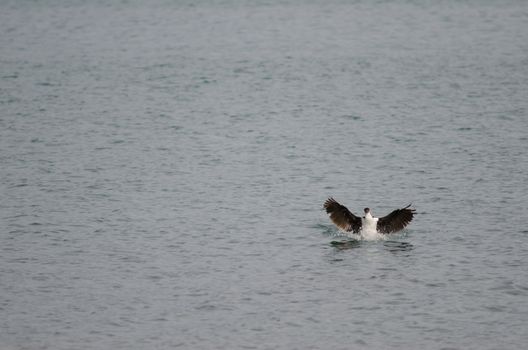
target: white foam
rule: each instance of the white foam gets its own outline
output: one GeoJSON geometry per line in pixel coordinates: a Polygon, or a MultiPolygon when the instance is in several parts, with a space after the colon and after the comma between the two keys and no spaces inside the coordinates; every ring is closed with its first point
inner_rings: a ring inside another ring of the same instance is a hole
{"type": "Polygon", "coordinates": [[[382,240],[386,240],[388,239],[388,235],[380,233],[376,230],[368,229],[362,229],[358,232],[360,233],[343,232],[344,235],[350,238],[353,238],[357,240],[371,241],[382,240]]]}

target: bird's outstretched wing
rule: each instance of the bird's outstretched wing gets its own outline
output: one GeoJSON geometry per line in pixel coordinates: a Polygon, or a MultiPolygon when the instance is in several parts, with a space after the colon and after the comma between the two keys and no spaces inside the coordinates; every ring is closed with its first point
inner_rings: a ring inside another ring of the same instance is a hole
{"type": "Polygon", "coordinates": [[[397,209],[392,212],[386,216],[379,218],[377,222],[377,230],[378,232],[387,234],[396,232],[401,230],[409,224],[412,220],[415,213],[415,209],[410,208],[411,204],[406,207],[401,209],[397,209]]]}
{"type": "Polygon", "coordinates": [[[340,204],[332,198],[328,198],[324,204],[324,208],[329,215],[334,224],[343,230],[348,231],[352,231],[357,234],[360,231],[362,223],[361,218],[356,216],[352,213],[344,206],[340,204]]]}

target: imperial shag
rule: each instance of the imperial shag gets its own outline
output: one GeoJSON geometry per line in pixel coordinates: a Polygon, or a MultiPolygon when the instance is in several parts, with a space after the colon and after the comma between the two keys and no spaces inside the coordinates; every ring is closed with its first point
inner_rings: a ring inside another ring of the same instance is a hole
{"type": "Polygon", "coordinates": [[[377,218],[372,216],[371,210],[367,208],[364,209],[365,217],[356,216],[345,207],[332,198],[329,198],[324,204],[324,208],[335,225],[342,230],[355,233],[369,232],[377,232],[383,234],[393,233],[402,230],[411,222],[416,211],[411,208],[411,204],[403,208],[394,210],[389,214],[383,217],[377,218]]]}

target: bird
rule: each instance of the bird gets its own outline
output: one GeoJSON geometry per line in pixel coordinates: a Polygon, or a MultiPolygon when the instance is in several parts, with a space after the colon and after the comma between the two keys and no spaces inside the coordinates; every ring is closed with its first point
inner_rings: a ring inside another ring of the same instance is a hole
{"type": "Polygon", "coordinates": [[[364,208],[364,217],[360,217],[355,215],[344,206],[337,202],[334,198],[330,197],[324,202],[324,208],[329,215],[332,222],[340,229],[348,232],[352,232],[358,234],[368,232],[373,233],[388,234],[400,231],[408,225],[412,220],[417,210],[411,208],[412,203],[403,208],[394,210],[389,214],[383,217],[377,218],[372,216],[372,211],[368,208],[364,208]]]}

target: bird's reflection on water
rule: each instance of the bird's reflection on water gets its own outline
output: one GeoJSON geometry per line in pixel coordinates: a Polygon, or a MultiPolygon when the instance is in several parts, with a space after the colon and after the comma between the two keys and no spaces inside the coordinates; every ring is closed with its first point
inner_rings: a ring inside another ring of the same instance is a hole
{"type": "MultiPolygon", "coordinates": [[[[359,248],[367,242],[359,240],[347,240],[337,241],[333,241],[329,244],[338,251],[359,248]]],[[[411,243],[398,241],[383,241],[383,245],[388,251],[393,252],[411,251],[415,247],[411,243]]]]}
{"type": "Polygon", "coordinates": [[[384,245],[387,249],[388,250],[392,252],[397,252],[410,251],[414,249],[414,247],[411,243],[398,241],[386,241],[385,240],[384,245]]]}
{"type": "Polygon", "coordinates": [[[329,244],[332,246],[336,249],[339,250],[344,250],[356,248],[360,247],[362,242],[359,240],[343,240],[341,241],[333,241],[329,244]]]}

